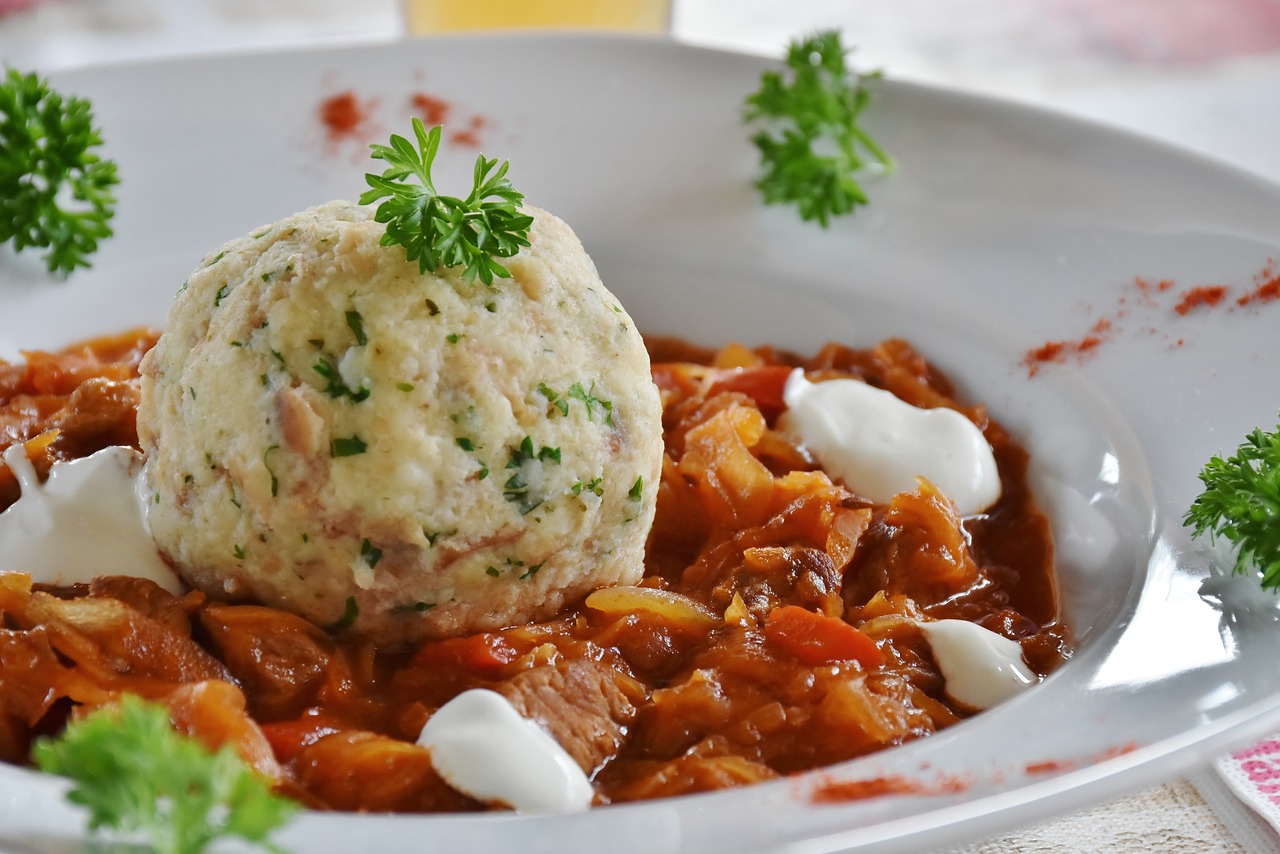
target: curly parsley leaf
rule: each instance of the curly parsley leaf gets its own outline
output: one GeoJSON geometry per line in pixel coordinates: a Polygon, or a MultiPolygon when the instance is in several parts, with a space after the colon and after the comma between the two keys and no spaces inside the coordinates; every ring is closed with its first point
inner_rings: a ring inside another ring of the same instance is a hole
{"type": "Polygon", "coordinates": [[[112,188],[119,182],[115,163],[99,157],[95,150],[102,142],[99,130],[94,127],[89,101],[74,97],[65,98],[34,73],[23,74],[9,67],[0,83],[0,243],[11,241],[16,252],[31,247],[49,249],[44,259],[50,273],[69,274],[77,268],[90,266],[88,259],[97,249],[100,241],[113,235],[109,223],[114,214],[116,200],[112,188]]]}
{"type": "Polygon", "coordinates": [[[246,765],[230,747],[212,753],[197,740],[174,731],[166,708],[127,694],[117,706],[104,708],[69,724],[61,737],[37,741],[32,750],[36,764],[44,771],[69,777],[75,783],[67,799],[88,809],[90,830],[108,828],[123,832],[143,831],[154,849],[162,854],[186,854],[202,851],[217,838],[238,837],[276,851],[266,838],[298,810],[297,804],[273,793],[267,780],[246,765]]]}
{"type": "Polygon", "coordinates": [[[751,138],[760,153],[762,175],[755,182],[767,204],[795,203],[803,220],[816,220],[826,228],[832,217],[847,214],[869,201],[857,178],[874,165],[891,169],[893,161],[858,123],[872,96],[864,81],[879,78],[878,74],[856,75],[848,70],[845,59],[847,52],[837,30],[828,30],[791,43],[785,61],[787,75],[773,70],[763,73],[760,89],[746,98],[745,122],[765,125],[751,138]]]}
{"type": "Polygon", "coordinates": [[[372,144],[372,158],[383,160],[389,165],[381,175],[366,173],[365,178],[371,188],[359,198],[362,205],[385,199],[376,210],[375,219],[387,226],[381,244],[404,246],[408,260],[418,260],[421,272],[447,267],[464,267],[463,274],[469,280],[479,279],[491,287],[494,277],[509,278],[511,273],[495,259],[511,257],[528,244],[528,231],[534,219],[518,210],[525,197],[513,188],[506,176],[510,164],[478,156],[474,168],[472,192],[464,199],[439,194],[430,174],[441,140],[441,126],[427,130],[419,118],[412,119],[416,145],[404,137],[392,134],[389,145],[372,144]]]}
{"type": "Polygon", "coordinates": [[[1212,541],[1221,536],[1234,545],[1236,552],[1235,573],[1243,575],[1259,573],[1263,589],[1280,590],[1280,426],[1275,433],[1257,428],[1249,433],[1234,455],[1225,458],[1213,456],[1198,475],[1206,488],[1193,502],[1183,521],[1199,537],[1207,534],[1212,541]]]}

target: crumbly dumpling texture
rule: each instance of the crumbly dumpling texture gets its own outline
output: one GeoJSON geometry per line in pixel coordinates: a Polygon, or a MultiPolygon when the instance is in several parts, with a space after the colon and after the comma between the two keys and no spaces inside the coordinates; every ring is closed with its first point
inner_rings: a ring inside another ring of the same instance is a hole
{"type": "Polygon", "coordinates": [[[148,522],[160,551],[191,584],[215,597],[253,600],[294,611],[318,624],[393,644],[495,628],[549,616],[599,585],[636,583],[642,575],[644,542],[652,521],[662,455],[661,407],[642,339],[568,225],[535,208],[529,247],[505,262],[513,276],[488,287],[451,269],[423,275],[398,246],[379,245],[384,230],[367,207],[333,201],[257,230],[209,255],[180,290],[159,343],[143,361],[139,433],[147,458],[143,480],[153,495],[148,522]]]}

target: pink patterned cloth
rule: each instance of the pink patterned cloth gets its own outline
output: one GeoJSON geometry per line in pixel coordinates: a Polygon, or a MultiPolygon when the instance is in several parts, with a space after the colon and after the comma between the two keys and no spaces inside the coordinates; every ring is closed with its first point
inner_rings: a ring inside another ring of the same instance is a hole
{"type": "Polygon", "coordinates": [[[1273,827],[1280,831],[1280,738],[1271,738],[1254,745],[1219,758],[1216,764],[1216,770],[1230,789],[1243,801],[1251,807],[1273,827]]]}

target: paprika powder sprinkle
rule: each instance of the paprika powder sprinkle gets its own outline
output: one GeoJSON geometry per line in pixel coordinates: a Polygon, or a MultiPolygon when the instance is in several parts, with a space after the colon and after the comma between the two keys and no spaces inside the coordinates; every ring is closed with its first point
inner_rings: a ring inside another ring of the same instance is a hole
{"type": "Polygon", "coordinates": [[[813,804],[837,804],[883,796],[904,794],[919,795],[953,794],[967,790],[971,783],[956,777],[942,776],[934,783],[912,780],[899,775],[855,780],[825,780],[812,791],[810,799],[813,804]]]}
{"type": "Polygon", "coordinates": [[[483,129],[487,124],[483,116],[473,116],[470,121],[468,128],[464,130],[452,133],[449,138],[451,142],[462,145],[478,148],[482,146],[479,137],[479,131],[483,129]]]}
{"type": "Polygon", "coordinates": [[[446,121],[452,106],[448,101],[420,92],[412,95],[410,100],[412,105],[427,126],[443,125],[446,121]]]}
{"type": "Polygon", "coordinates": [[[1048,760],[1038,762],[1028,763],[1025,770],[1028,775],[1053,774],[1074,770],[1078,767],[1077,763],[1068,761],[1052,760],[1048,760]]]}
{"type": "Polygon", "coordinates": [[[328,130],[330,139],[335,140],[355,134],[360,128],[368,117],[368,107],[360,101],[353,91],[346,91],[331,96],[321,101],[319,109],[320,119],[328,130]]]}
{"type": "Polygon", "coordinates": [[[1135,286],[1145,295],[1150,296],[1153,291],[1157,293],[1164,293],[1174,287],[1174,281],[1170,279],[1162,279],[1153,283],[1142,277],[1135,277],[1134,282],[1135,286]]]}
{"type": "Polygon", "coordinates": [[[1237,304],[1242,307],[1260,303],[1268,303],[1280,299],[1280,273],[1277,273],[1276,265],[1274,259],[1269,259],[1267,265],[1254,279],[1255,289],[1237,299],[1237,304]]]}
{"type": "Polygon", "coordinates": [[[1228,290],[1226,286],[1216,285],[1195,287],[1185,292],[1174,310],[1177,314],[1184,316],[1194,309],[1202,306],[1211,308],[1222,302],[1228,290]]]}
{"type": "Polygon", "coordinates": [[[1102,339],[1096,335],[1089,335],[1077,340],[1051,341],[1027,351],[1021,363],[1028,368],[1029,376],[1035,376],[1041,365],[1052,363],[1063,363],[1075,356],[1082,360],[1090,354],[1102,343],[1102,339]]]}
{"type": "MultiPolygon", "coordinates": [[[[1115,308],[1108,314],[1096,318],[1087,334],[1080,338],[1049,341],[1027,350],[1019,363],[1028,369],[1028,377],[1034,377],[1043,365],[1071,360],[1082,362],[1093,355],[1104,341],[1120,331],[1118,325],[1125,318],[1138,319],[1144,332],[1159,335],[1164,332],[1158,323],[1159,316],[1151,313],[1170,310],[1179,317],[1203,313],[1225,305],[1227,311],[1280,301],[1280,273],[1274,259],[1269,259],[1264,269],[1253,277],[1254,288],[1250,291],[1228,303],[1231,288],[1226,285],[1201,285],[1186,289],[1177,294],[1177,302],[1170,305],[1168,294],[1176,289],[1175,281],[1167,278],[1156,280],[1135,276],[1129,288],[1122,289],[1117,296],[1115,308]]],[[[1186,345],[1186,336],[1174,337],[1166,332],[1163,336],[1173,349],[1186,345]]]]}
{"type": "MultiPolygon", "coordinates": [[[[317,116],[326,130],[329,143],[337,143],[348,139],[367,138],[375,134],[377,126],[371,123],[379,102],[377,98],[362,97],[351,89],[323,97],[317,108],[317,116]]],[[[420,117],[426,126],[442,126],[452,119],[456,119],[460,125],[466,118],[466,125],[448,133],[448,141],[454,144],[475,148],[481,148],[481,132],[491,124],[484,115],[458,116],[459,110],[455,103],[424,91],[417,91],[408,96],[407,106],[410,111],[420,117]]],[[[406,101],[399,101],[402,108],[406,101]]]]}

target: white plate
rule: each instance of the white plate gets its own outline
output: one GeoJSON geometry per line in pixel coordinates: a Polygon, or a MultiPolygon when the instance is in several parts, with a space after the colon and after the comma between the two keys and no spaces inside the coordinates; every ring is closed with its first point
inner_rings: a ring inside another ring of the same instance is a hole
{"type": "MultiPolygon", "coordinates": [[[[1179,524],[1208,455],[1234,447],[1254,425],[1273,425],[1280,396],[1280,351],[1274,345],[1280,302],[1174,312],[1188,287],[1222,284],[1241,297],[1270,257],[1280,258],[1280,190],[1248,175],[1131,136],[1007,104],[885,82],[869,119],[900,168],[871,186],[872,206],[827,230],[800,223],[790,209],[762,207],[750,185],[756,158],[739,120],[741,103],[770,61],[654,41],[553,37],[446,40],[97,69],[58,76],[59,86],[91,97],[123,179],[116,238],[103,248],[93,270],[60,284],[45,280],[37,261],[0,255],[0,339],[36,348],[163,318],[168,299],[203,254],[230,237],[315,203],[362,192],[366,142],[406,131],[414,92],[451,102],[450,128],[462,130],[476,116],[485,153],[511,159],[516,186],[574,226],[609,283],[645,329],[715,344],[735,339],[811,351],[828,338],[864,346],[889,335],[907,336],[1028,443],[1040,495],[1055,519],[1066,613],[1076,632],[1077,654],[1038,689],[937,736],[814,774],[736,791],[604,809],[573,817],[454,816],[437,818],[306,815],[279,837],[296,851],[521,849],[527,851],[911,850],[991,833],[1175,776],[1215,753],[1280,725],[1280,645],[1273,602],[1248,607],[1248,580],[1218,583],[1233,604],[1222,608],[1200,590],[1209,569],[1179,524]],[[330,141],[317,117],[321,99],[347,90],[374,103],[364,137],[330,141]],[[1114,322],[1088,356],[1030,374],[1023,355],[1044,341],[1081,339],[1103,318],[1114,322]],[[829,781],[900,778],[918,791],[817,806],[811,796],[829,781]],[[1143,294],[1134,277],[1174,282],[1143,294]]],[[[39,849],[64,849],[82,828],[50,779],[6,767],[0,775],[0,824],[8,836],[39,849]]],[[[477,150],[446,144],[437,183],[461,190],[477,150]]]]}

